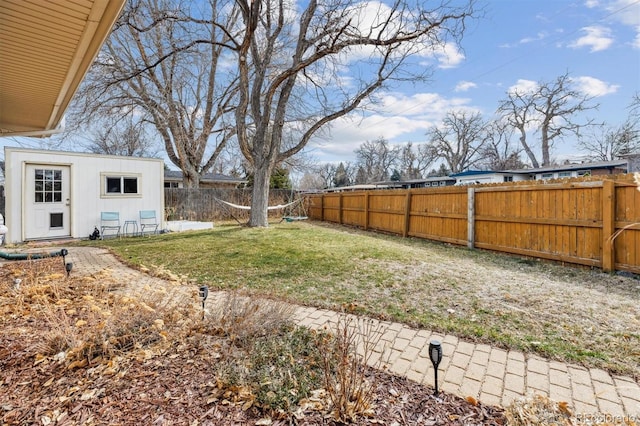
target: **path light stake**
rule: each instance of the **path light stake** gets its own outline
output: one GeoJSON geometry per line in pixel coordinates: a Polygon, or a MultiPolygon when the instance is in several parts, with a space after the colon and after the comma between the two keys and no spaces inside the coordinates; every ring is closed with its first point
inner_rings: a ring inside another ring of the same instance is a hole
{"type": "Polygon", "coordinates": [[[65,263],[65,269],[67,273],[67,276],[68,278],[73,267],[73,263],[69,262],[67,263],[65,263]]]}
{"type": "Polygon", "coordinates": [[[438,395],[438,366],[442,359],[442,347],[440,341],[436,340],[432,340],[429,345],[429,355],[432,363],[434,367],[435,383],[435,390],[434,395],[438,395]]]}
{"type": "Polygon", "coordinates": [[[60,254],[62,255],[63,259],[63,263],[66,267],[66,257],[68,254],[68,250],[64,248],[60,250],[60,254]]]}
{"type": "Polygon", "coordinates": [[[199,287],[199,295],[201,299],[202,305],[202,318],[204,322],[205,316],[205,302],[208,296],[208,287],[205,285],[199,287]]]}

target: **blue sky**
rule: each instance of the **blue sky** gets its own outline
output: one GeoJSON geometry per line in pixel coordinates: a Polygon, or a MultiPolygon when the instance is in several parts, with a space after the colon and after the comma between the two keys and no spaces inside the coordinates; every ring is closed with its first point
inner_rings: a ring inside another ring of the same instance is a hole
{"type": "MultiPolygon", "coordinates": [[[[485,119],[492,118],[500,100],[504,99],[509,88],[540,82],[551,82],[568,72],[578,88],[595,97],[593,102],[601,105],[597,111],[590,111],[588,115],[612,125],[621,124],[629,114],[627,109],[634,93],[640,91],[640,0],[483,0],[478,5],[484,9],[484,17],[472,22],[462,42],[462,50],[451,49],[446,56],[435,57],[428,65],[436,67],[432,81],[420,86],[384,93],[378,110],[364,116],[356,116],[334,123],[329,137],[313,143],[309,151],[315,160],[321,162],[355,161],[354,150],[364,142],[382,137],[394,144],[426,142],[426,129],[438,124],[446,111],[463,108],[481,112],[485,119]]],[[[571,139],[556,145],[554,156],[557,160],[578,158],[580,153],[571,139]]]]}
{"type": "MultiPolygon", "coordinates": [[[[462,108],[481,113],[486,120],[492,118],[497,106],[511,87],[528,85],[538,82],[551,82],[567,72],[580,88],[593,97],[600,106],[598,110],[589,112],[591,117],[617,126],[626,119],[633,94],[640,91],[640,0],[478,0],[478,7],[483,10],[484,16],[471,22],[462,42],[462,51],[451,47],[443,54],[421,59],[426,66],[433,67],[434,73],[429,83],[399,88],[391,92],[380,93],[377,110],[343,119],[333,123],[329,136],[314,140],[306,150],[315,162],[355,162],[355,149],[365,142],[383,137],[392,144],[424,143],[428,129],[439,123],[446,112],[462,108]]],[[[578,159],[580,155],[572,139],[557,143],[553,155],[556,160],[578,159]]],[[[47,138],[21,142],[29,146],[47,146],[47,138]]],[[[1,138],[0,145],[16,145],[21,141],[17,138],[1,138]]]]}

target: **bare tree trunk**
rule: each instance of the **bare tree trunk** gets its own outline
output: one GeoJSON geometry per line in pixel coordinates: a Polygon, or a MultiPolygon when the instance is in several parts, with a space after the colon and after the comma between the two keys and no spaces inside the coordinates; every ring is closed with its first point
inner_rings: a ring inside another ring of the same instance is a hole
{"type": "Polygon", "coordinates": [[[542,151],[542,167],[549,166],[551,161],[550,158],[550,142],[548,136],[548,129],[543,125],[541,149],[542,151]]]}
{"type": "Polygon", "coordinates": [[[520,140],[522,146],[525,152],[531,161],[532,163],[533,168],[540,168],[539,163],[535,155],[532,150],[529,146],[526,141],[526,132],[522,129],[520,129],[521,133],[520,140]]]}
{"type": "Polygon", "coordinates": [[[268,209],[270,178],[273,167],[256,167],[254,173],[254,179],[252,191],[252,198],[249,222],[249,226],[254,227],[268,227],[268,209]]]}

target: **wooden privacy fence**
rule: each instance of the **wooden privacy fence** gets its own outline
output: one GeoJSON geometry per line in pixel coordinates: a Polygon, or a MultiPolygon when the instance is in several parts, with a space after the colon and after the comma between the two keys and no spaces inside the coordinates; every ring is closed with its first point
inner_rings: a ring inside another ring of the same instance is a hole
{"type": "MultiPolygon", "coordinates": [[[[201,221],[230,220],[234,219],[243,220],[248,219],[249,211],[236,209],[218,201],[223,200],[238,205],[247,206],[251,205],[251,189],[191,188],[165,188],[165,219],[170,220],[190,220],[201,221]]],[[[283,190],[271,189],[269,196],[269,205],[276,205],[285,204],[295,199],[298,195],[290,190],[283,190]]],[[[279,217],[288,212],[281,210],[274,210],[270,212],[270,216],[279,217]]]]}
{"type": "Polygon", "coordinates": [[[473,247],[598,267],[606,271],[623,270],[640,274],[640,191],[629,175],[621,179],[600,181],[592,180],[529,184],[503,184],[496,186],[456,187],[326,193],[309,196],[308,214],[311,219],[333,222],[373,230],[473,247]]]}

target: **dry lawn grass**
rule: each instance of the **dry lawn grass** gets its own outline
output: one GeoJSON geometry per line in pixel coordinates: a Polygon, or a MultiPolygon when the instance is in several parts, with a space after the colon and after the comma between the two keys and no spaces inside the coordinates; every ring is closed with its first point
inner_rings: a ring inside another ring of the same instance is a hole
{"type": "Polygon", "coordinates": [[[635,276],[603,273],[599,270],[511,256],[423,241],[375,234],[317,222],[280,223],[265,229],[224,226],[210,231],[163,235],[150,239],[126,239],[104,242],[123,259],[138,268],[151,264],[160,265],[176,274],[183,274],[196,284],[207,284],[213,289],[241,289],[248,294],[286,300],[292,303],[336,310],[346,309],[352,313],[399,322],[497,346],[538,354],[547,358],[599,368],[640,379],[640,280],[635,276]]]}

